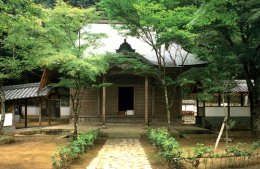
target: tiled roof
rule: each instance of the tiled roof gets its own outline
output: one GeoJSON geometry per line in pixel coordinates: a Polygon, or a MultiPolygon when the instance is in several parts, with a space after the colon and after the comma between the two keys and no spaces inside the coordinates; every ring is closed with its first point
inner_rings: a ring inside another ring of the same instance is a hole
{"type": "Polygon", "coordinates": [[[38,90],[40,83],[31,83],[29,84],[23,84],[19,85],[5,86],[3,88],[5,95],[5,99],[8,100],[22,99],[27,98],[31,98],[38,97],[47,96],[51,89],[51,88],[47,86],[45,87],[40,91],[38,91],[38,90]]]}
{"type": "Polygon", "coordinates": [[[246,80],[236,80],[237,86],[232,89],[233,92],[238,92],[243,93],[244,92],[248,92],[248,89],[246,80]]]}
{"type": "MultiPolygon", "coordinates": [[[[103,22],[96,24],[92,24],[88,26],[84,27],[82,31],[93,33],[101,33],[107,35],[99,40],[99,45],[91,47],[85,50],[83,54],[87,57],[90,57],[94,55],[97,55],[109,53],[115,53],[125,39],[127,39],[127,42],[135,52],[141,55],[147,60],[156,65],[158,64],[156,54],[152,47],[145,42],[140,38],[129,36],[122,35],[126,32],[119,31],[115,29],[109,24],[105,22],[103,22]]],[[[205,64],[207,63],[203,61],[194,55],[193,55],[184,50],[179,44],[173,44],[168,47],[169,52],[165,51],[165,67],[188,66],[205,64]]],[[[155,38],[153,34],[151,38],[155,38]]],[[[164,51],[163,47],[161,50],[164,51]]]]}

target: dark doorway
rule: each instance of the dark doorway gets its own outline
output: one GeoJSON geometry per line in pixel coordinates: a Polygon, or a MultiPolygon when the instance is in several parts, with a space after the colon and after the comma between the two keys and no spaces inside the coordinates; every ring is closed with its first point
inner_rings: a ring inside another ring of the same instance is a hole
{"type": "Polygon", "coordinates": [[[134,108],[134,88],[132,87],[119,87],[118,90],[118,103],[119,113],[120,111],[133,110],[134,108]]]}

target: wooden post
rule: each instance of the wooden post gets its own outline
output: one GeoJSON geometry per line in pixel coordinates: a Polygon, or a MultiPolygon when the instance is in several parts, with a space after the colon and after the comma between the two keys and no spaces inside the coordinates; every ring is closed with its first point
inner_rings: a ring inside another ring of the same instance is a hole
{"type": "Polygon", "coordinates": [[[148,78],[146,75],[145,80],[145,125],[148,125],[149,122],[148,117],[148,78]]]}
{"type": "Polygon", "coordinates": [[[41,128],[42,122],[42,100],[40,97],[39,110],[39,125],[41,128]]]}
{"type": "Polygon", "coordinates": [[[100,104],[101,106],[100,102],[101,104],[100,95],[100,89],[97,89],[97,114],[100,115],[101,115],[100,104]]]}
{"type": "Polygon", "coordinates": [[[152,115],[154,115],[155,99],[155,87],[152,87],[152,115]]]}
{"type": "Polygon", "coordinates": [[[243,93],[240,93],[240,106],[243,107],[244,105],[244,100],[243,93]]]}
{"type": "Polygon", "coordinates": [[[16,120],[15,116],[16,118],[15,109],[15,104],[13,104],[13,114],[12,112],[13,116],[12,121],[14,129],[16,129],[16,120]]]}
{"type": "Polygon", "coordinates": [[[51,125],[51,116],[52,112],[51,107],[51,97],[48,97],[47,103],[48,105],[48,123],[50,127],[51,125]]]}
{"type": "Polygon", "coordinates": [[[218,105],[220,108],[221,104],[221,94],[219,92],[218,97],[218,105]]]}
{"type": "Polygon", "coordinates": [[[25,128],[27,128],[27,108],[28,100],[26,100],[25,103],[25,128]]]}
{"type": "MultiPolygon", "coordinates": [[[[102,88],[102,125],[105,126],[105,122],[106,118],[105,115],[106,117],[106,88],[104,85],[102,88]]],[[[103,83],[105,83],[105,78],[103,75],[103,83]]]]}

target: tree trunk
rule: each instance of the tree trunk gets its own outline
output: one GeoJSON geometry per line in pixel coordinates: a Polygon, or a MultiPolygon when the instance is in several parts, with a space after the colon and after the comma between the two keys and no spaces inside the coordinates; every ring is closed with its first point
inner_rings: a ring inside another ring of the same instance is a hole
{"type": "Polygon", "coordinates": [[[253,105],[251,102],[252,106],[251,109],[252,113],[251,111],[252,121],[252,133],[254,137],[258,137],[260,130],[260,77],[257,77],[254,81],[254,88],[253,88],[254,90],[252,91],[253,99],[250,100],[253,100],[253,105]]]}
{"type": "Polygon", "coordinates": [[[77,133],[78,129],[78,115],[77,111],[75,112],[74,113],[74,129],[73,136],[73,140],[76,140],[77,138],[78,131],[77,133]]]}
{"type": "Polygon", "coordinates": [[[220,131],[215,144],[214,151],[216,151],[221,137],[226,126],[226,145],[227,147],[228,136],[227,123],[228,117],[228,113],[226,112],[225,103],[225,98],[224,100],[225,96],[223,92],[222,97],[223,109],[225,116],[222,124],[221,127],[220,131]]]}
{"type": "Polygon", "coordinates": [[[167,115],[167,125],[168,131],[170,134],[171,130],[171,115],[169,102],[168,89],[166,85],[165,79],[162,80],[162,81],[164,88],[165,103],[167,115]]]}
{"type": "Polygon", "coordinates": [[[0,135],[4,134],[4,128],[5,114],[5,95],[2,89],[0,89],[0,94],[1,108],[1,112],[0,127],[0,135]]]}

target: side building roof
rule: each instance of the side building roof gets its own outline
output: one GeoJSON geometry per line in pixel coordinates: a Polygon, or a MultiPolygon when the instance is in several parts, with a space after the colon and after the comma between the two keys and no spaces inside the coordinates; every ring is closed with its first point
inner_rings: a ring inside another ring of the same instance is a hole
{"type": "Polygon", "coordinates": [[[13,85],[9,86],[5,86],[2,88],[4,91],[5,95],[5,99],[8,100],[15,100],[20,99],[33,98],[47,96],[49,93],[52,87],[46,86],[41,90],[40,91],[38,90],[40,85],[40,83],[28,83],[30,84],[13,85]]]}
{"type": "Polygon", "coordinates": [[[246,80],[235,80],[236,84],[236,85],[232,90],[232,92],[245,93],[249,92],[248,91],[248,88],[246,80]]]}

